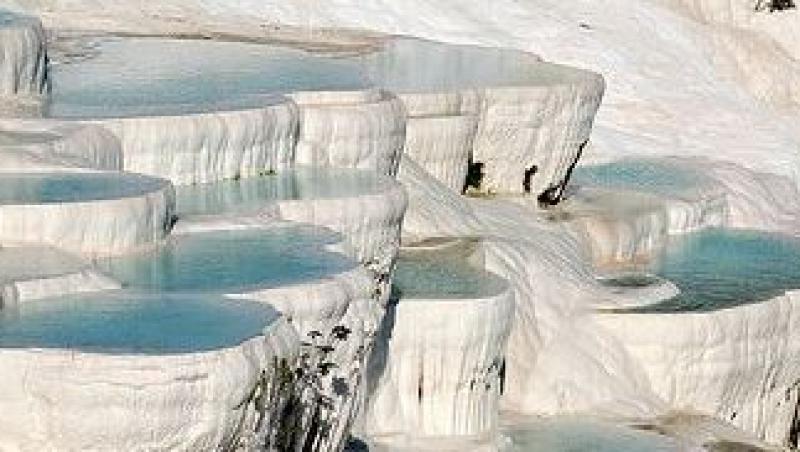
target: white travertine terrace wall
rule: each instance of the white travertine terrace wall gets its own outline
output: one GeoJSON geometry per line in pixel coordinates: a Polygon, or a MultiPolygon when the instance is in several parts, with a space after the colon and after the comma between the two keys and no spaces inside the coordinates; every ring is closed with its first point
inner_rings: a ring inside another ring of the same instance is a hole
{"type": "Polygon", "coordinates": [[[360,266],[350,271],[311,283],[259,290],[230,296],[260,301],[271,305],[285,316],[303,341],[312,341],[312,334],[317,333],[327,337],[336,327],[346,327],[350,332],[346,339],[336,344],[327,360],[337,365],[326,375],[320,377],[322,384],[321,393],[330,398],[332,408],[327,408],[333,417],[333,429],[316,450],[325,451],[336,450],[347,441],[352,423],[358,415],[362,404],[367,357],[372,349],[384,308],[375,295],[379,281],[369,272],[360,266]]]}
{"type": "Polygon", "coordinates": [[[43,244],[82,254],[95,255],[112,255],[135,251],[155,246],[168,234],[171,227],[174,208],[174,190],[169,182],[163,181],[155,191],[114,199],[100,199],[75,202],[27,204],[0,204],[0,245],[43,244]]]}
{"type": "Polygon", "coordinates": [[[123,156],[120,142],[113,134],[103,127],[94,125],[81,125],[68,122],[33,120],[0,119],[0,171],[79,171],[83,168],[113,171],[120,171],[123,167],[123,156]]]}
{"type": "Polygon", "coordinates": [[[0,351],[0,370],[4,383],[0,388],[0,423],[3,427],[0,437],[0,449],[11,451],[36,450],[94,450],[105,447],[135,451],[162,450],[222,450],[235,440],[246,440],[239,433],[253,433],[256,422],[255,409],[248,399],[263,371],[271,371],[273,357],[291,359],[296,353],[297,337],[284,319],[278,318],[264,330],[264,334],[233,347],[200,353],[165,355],[118,355],[54,349],[21,349],[5,348],[0,351]]]}
{"type": "Polygon", "coordinates": [[[514,301],[512,291],[508,287],[500,293],[482,298],[444,299],[400,298],[389,310],[391,331],[383,331],[379,347],[385,347],[377,364],[383,365],[364,415],[365,432],[378,437],[396,435],[414,440],[434,436],[483,436],[491,434],[497,426],[506,343],[514,317],[514,301]]]}
{"type": "Polygon", "coordinates": [[[46,38],[40,21],[34,18],[10,14],[0,11],[0,116],[12,113],[18,115],[35,115],[41,113],[42,104],[48,93],[46,38]]]}
{"type": "Polygon", "coordinates": [[[594,319],[622,343],[625,350],[644,368],[653,390],[674,409],[709,413],[774,444],[786,444],[796,416],[796,411],[800,398],[800,367],[796,359],[800,350],[800,318],[796,312],[800,295],[796,291],[768,300],[728,309],[705,312],[645,314],[595,314],[594,319]]]}
{"type": "Polygon", "coordinates": [[[0,247],[0,286],[14,295],[0,305],[1,310],[13,304],[54,296],[74,293],[116,289],[120,289],[120,284],[92,268],[89,262],[72,255],[47,247],[37,246],[33,247],[0,247]]]}
{"type": "Polygon", "coordinates": [[[627,416],[648,416],[666,408],[664,402],[654,394],[643,370],[622,350],[619,341],[586,319],[585,312],[595,306],[606,306],[616,299],[596,281],[585,246],[563,223],[540,221],[531,207],[500,199],[467,199],[452,192],[426,173],[405,155],[399,178],[409,190],[409,206],[404,225],[404,240],[416,241],[439,236],[484,236],[486,269],[508,280],[514,293],[515,307],[514,319],[506,350],[505,392],[501,400],[503,407],[512,411],[535,414],[594,413],[627,416]]]}
{"type": "Polygon", "coordinates": [[[393,94],[378,90],[346,92],[297,92],[290,95],[299,108],[299,134],[295,152],[296,163],[320,166],[372,169],[379,173],[392,176],[396,174],[405,139],[406,115],[402,102],[393,94]]]}
{"type": "Polygon", "coordinates": [[[407,204],[406,194],[401,185],[387,178],[384,191],[377,193],[348,198],[304,200],[287,200],[277,202],[279,216],[283,219],[327,227],[343,235],[351,256],[379,274],[388,275],[393,265],[400,242],[401,228],[407,204]]]}
{"type": "Polygon", "coordinates": [[[292,153],[297,130],[297,119],[296,108],[291,102],[281,101],[261,108],[168,116],[142,116],[91,121],[105,127],[117,136],[122,144],[125,170],[166,178],[177,184],[186,184],[210,182],[227,178],[253,176],[262,171],[276,170],[290,166],[293,160],[292,153]]]}
{"type": "Polygon", "coordinates": [[[728,225],[728,206],[725,194],[715,189],[698,191],[695,196],[676,197],[652,195],[628,190],[618,190],[581,188],[561,206],[559,211],[567,217],[567,221],[586,245],[595,265],[602,267],[630,264],[647,260],[662,247],[669,236],[688,233],[710,227],[728,225]]]}
{"type": "Polygon", "coordinates": [[[453,191],[460,193],[464,186],[477,125],[477,118],[473,115],[441,115],[426,117],[410,117],[407,124],[405,153],[413,158],[429,173],[453,191]]]}
{"type": "Polygon", "coordinates": [[[590,72],[564,69],[566,80],[558,83],[515,87],[488,87],[484,90],[477,135],[475,139],[473,160],[484,163],[483,191],[503,193],[522,193],[526,170],[535,166],[537,170],[530,180],[530,193],[538,195],[550,189],[558,191],[560,186],[566,183],[565,178],[569,169],[578,159],[583,146],[589,138],[595,113],[599,107],[605,86],[602,76],[590,72]]]}
{"type": "MultiPolygon", "coordinates": [[[[363,266],[357,266],[350,270],[308,283],[286,285],[278,287],[252,289],[245,292],[225,294],[230,298],[253,300],[266,303],[278,310],[302,341],[311,342],[313,333],[327,336],[337,327],[346,327],[350,332],[346,339],[337,344],[327,360],[337,365],[328,374],[320,377],[322,394],[330,398],[333,408],[321,408],[332,411],[335,421],[330,424],[336,426],[322,442],[321,451],[336,450],[346,442],[351,423],[359,413],[363,398],[363,382],[365,378],[366,360],[373,346],[384,308],[379,289],[385,283],[379,276],[363,266]]],[[[270,222],[268,218],[263,218],[260,226],[253,216],[241,223],[218,221],[212,218],[190,220],[188,225],[181,227],[180,221],[176,230],[178,234],[190,234],[203,231],[261,228],[270,222]]],[[[338,249],[340,244],[330,244],[331,249],[338,249]]],[[[272,218],[273,225],[280,222],[280,218],[272,218]]]]}
{"type": "Polygon", "coordinates": [[[408,117],[419,118],[442,116],[476,115],[480,112],[483,95],[482,89],[455,89],[443,91],[428,91],[412,92],[404,91],[396,94],[403,101],[408,117]]]}

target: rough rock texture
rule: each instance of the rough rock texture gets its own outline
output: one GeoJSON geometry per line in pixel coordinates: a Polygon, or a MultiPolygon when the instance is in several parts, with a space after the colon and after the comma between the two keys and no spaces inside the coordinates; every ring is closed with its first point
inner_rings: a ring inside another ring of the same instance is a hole
{"type": "Polygon", "coordinates": [[[124,157],[124,170],[167,178],[177,184],[186,184],[208,182],[229,178],[252,175],[289,166],[293,160],[292,151],[297,129],[297,116],[292,102],[282,102],[257,109],[234,111],[225,111],[177,116],[149,116],[124,118],[94,121],[106,127],[121,140],[124,157]]]}
{"type": "Polygon", "coordinates": [[[297,163],[321,166],[373,169],[379,173],[392,176],[396,174],[405,139],[406,117],[402,102],[394,95],[383,91],[370,90],[366,91],[336,93],[332,92],[294,93],[290,95],[299,107],[300,121],[299,135],[295,153],[297,163]]]}
{"type": "Polygon", "coordinates": [[[122,169],[123,161],[121,145],[115,136],[105,128],[93,125],[79,125],[68,122],[33,120],[25,120],[1,119],[0,124],[0,171],[77,171],[83,168],[102,170],[118,171],[122,169]]]}
{"type": "Polygon", "coordinates": [[[108,446],[138,451],[153,450],[210,450],[223,449],[240,440],[247,440],[246,434],[255,431],[256,419],[255,408],[248,397],[264,371],[272,372],[272,357],[291,357],[296,351],[297,339],[293,330],[280,318],[264,330],[264,334],[234,347],[209,352],[173,355],[112,355],[53,349],[0,349],[0,371],[5,379],[0,394],[2,434],[0,438],[0,449],[12,451],[39,450],[92,450],[108,446]]]}
{"type": "MultiPolygon", "coordinates": [[[[98,199],[83,201],[55,203],[13,204],[0,204],[0,245],[43,244],[82,254],[97,255],[122,254],[154,246],[168,234],[171,227],[174,208],[174,190],[169,182],[162,180],[154,191],[113,199],[98,199]]],[[[127,177],[120,172],[119,177],[127,177]]]]}
{"type": "Polygon", "coordinates": [[[0,9],[0,117],[11,113],[18,114],[39,114],[48,92],[46,38],[40,22],[34,18],[12,14],[0,9]]]}

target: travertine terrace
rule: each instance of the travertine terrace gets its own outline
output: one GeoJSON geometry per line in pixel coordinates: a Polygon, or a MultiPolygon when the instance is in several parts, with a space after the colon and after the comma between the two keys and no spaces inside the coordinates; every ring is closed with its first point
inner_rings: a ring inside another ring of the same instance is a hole
{"type": "MultiPolygon", "coordinates": [[[[177,0],[133,7],[105,0],[59,1],[0,0],[0,44],[0,381],[0,450],[343,450],[354,437],[368,447],[413,450],[521,449],[546,439],[530,417],[563,416],[578,416],[576,437],[638,427],[664,433],[635,435],[637,447],[692,451],[721,442],[797,447],[799,397],[797,274],[775,270],[792,266],[798,215],[798,166],[787,149],[794,133],[755,107],[746,119],[764,126],[718,155],[698,144],[704,130],[723,131],[725,107],[754,97],[776,105],[790,65],[773,51],[774,71],[759,72],[742,63],[730,74],[743,87],[710,96],[716,117],[693,123],[671,107],[701,102],[684,88],[715,73],[691,51],[685,72],[667,65],[672,53],[645,52],[646,38],[615,42],[614,52],[584,52],[610,39],[603,27],[560,6],[543,15],[524,12],[535,6],[504,0],[495,15],[467,4],[440,28],[409,19],[417,6],[439,20],[443,6],[417,0],[390,7],[383,0],[321,7],[317,16],[295,4],[177,0]],[[528,47],[520,16],[548,31],[570,24],[582,37],[578,46],[565,31],[528,47]],[[472,46],[463,12],[479,22],[506,19],[514,31],[496,25],[472,46]],[[715,271],[736,282],[736,259],[749,260],[748,286],[706,284],[715,271]],[[652,64],[629,78],[619,72],[632,53],[652,64]],[[629,94],[638,83],[665,104],[645,106],[629,94]],[[759,158],[749,146],[759,138],[775,151],[774,159],[759,158]],[[667,84],[656,74],[666,66],[676,72],[667,84]],[[397,34],[447,38],[448,43],[397,34]]],[[[740,13],[715,14],[699,2],[673,1],[613,13],[585,6],[623,30],[628,17],[660,17],[669,29],[700,36],[696,23],[716,23],[721,31],[712,45],[691,49],[716,54],[722,65],[743,59],[737,33],[757,26],[740,13]]],[[[797,50],[780,38],[782,53],[797,50]]]]}

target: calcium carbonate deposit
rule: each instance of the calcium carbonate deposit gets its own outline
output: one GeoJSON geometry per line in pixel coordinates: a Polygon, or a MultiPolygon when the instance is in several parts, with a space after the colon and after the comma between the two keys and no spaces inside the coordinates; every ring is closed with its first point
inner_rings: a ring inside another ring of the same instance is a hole
{"type": "Polygon", "coordinates": [[[792,2],[719,0],[471,0],[164,0],[150,3],[103,0],[0,0],[0,451],[665,451],[796,450],[800,433],[800,133],[797,128],[800,12],[792,2]]]}

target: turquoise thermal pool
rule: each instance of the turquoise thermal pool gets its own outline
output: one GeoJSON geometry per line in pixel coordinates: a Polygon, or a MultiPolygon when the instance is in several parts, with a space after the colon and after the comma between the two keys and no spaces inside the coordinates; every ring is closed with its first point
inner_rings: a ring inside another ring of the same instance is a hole
{"type": "Polygon", "coordinates": [[[468,254],[461,246],[455,249],[433,250],[402,250],[398,259],[393,281],[394,288],[403,299],[449,299],[484,298],[496,295],[506,289],[507,284],[502,278],[474,266],[468,260],[468,254]]]}
{"type": "Polygon", "coordinates": [[[663,161],[642,159],[624,159],[616,162],[599,165],[578,166],[572,175],[571,183],[576,185],[625,190],[632,190],[657,195],[681,195],[703,186],[704,181],[700,174],[692,171],[683,165],[663,161]]]}
{"type": "Polygon", "coordinates": [[[0,348],[30,348],[65,349],[101,353],[130,354],[173,354],[206,351],[234,346],[259,335],[280,315],[267,304],[202,295],[135,294],[122,291],[91,293],[45,299],[23,303],[17,308],[0,312],[0,348]]]}
{"type": "Polygon", "coordinates": [[[349,90],[365,88],[367,84],[354,64],[345,60],[318,57],[302,50],[281,46],[231,42],[150,38],[105,38],[99,40],[97,47],[87,59],[54,66],[52,72],[52,97],[49,116],[65,118],[134,116],[139,115],[167,115],[208,112],[217,110],[254,108],[272,103],[276,99],[264,99],[264,95],[278,95],[300,90],[349,90]]]}
{"type": "Polygon", "coordinates": [[[535,57],[517,51],[444,44],[404,38],[388,40],[381,50],[357,54],[321,54],[283,45],[205,40],[182,40],[162,38],[134,38],[106,37],[95,39],[83,58],[54,65],[52,72],[52,98],[48,115],[60,118],[98,118],[199,113],[220,110],[253,108],[280,101],[280,96],[297,91],[357,90],[376,87],[399,91],[427,91],[505,85],[556,84],[577,76],[578,72],[568,68],[539,62],[535,57]]]}
{"type": "Polygon", "coordinates": [[[165,180],[131,173],[121,173],[110,172],[106,173],[8,173],[0,177],[0,204],[5,205],[62,203],[105,200],[139,196],[156,191],[163,188],[169,183],[165,180]]]}
{"type": "Polygon", "coordinates": [[[672,238],[661,256],[652,263],[647,270],[676,284],[681,292],[678,296],[656,304],[631,310],[637,312],[703,311],[724,308],[766,300],[784,293],[789,290],[800,288],[800,241],[789,237],[760,232],[718,229],[713,229],[681,237],[672,238]]]}
{"type": "Polygon", "coordinates": [[[509,445],[500,449],[505,452],[676,452],[681,450],[678,443],[673,440],[655,433],[641,431],[618,425],[596,421],[566,418],[566,419],[546,419],[505,428],[503,433],[509,440],[509,445]]]}
{"type": "Polygon", "coordinates": [[[240,213],[259,209],[270,202],[284,200],[326,199],[362,196],[378,193],[390,183],[389,179],[372,171],[363,170],[328,168],[295,168],[272,174],[205,184],[182,186],[176,187],[176,202],[178,215],[210,215],[234,212],[240,213]]]}
{"type": "Polygon", "coordinates": [[[337,242],[337,236],[312,227],[290,226],[269,228],[195,233],[171,237],[166,245],[157,251],[101,260],[98,265],[113,277],[122,282],[123,286],[148,291],[173,292],[228,292],[242,290],[267,288],[315,281],[355,268],[355,263],[343,255],[325,250],[324,245],[337,242]]]}

